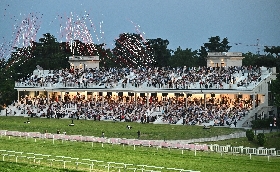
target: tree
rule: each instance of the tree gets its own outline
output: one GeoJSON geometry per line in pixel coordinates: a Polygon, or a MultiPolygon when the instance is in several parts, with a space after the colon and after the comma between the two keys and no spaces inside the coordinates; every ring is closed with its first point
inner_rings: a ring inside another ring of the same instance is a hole
{"type": "Polygon", "coordinates": [[[273,64],[272,62],[273,66],[276,66],[277,68],[277,72],[279,72],[280,70],[280,57],[279,59],[280,55],[280,46],[271,46],[271,48],[270,48],[267,46],[265,46],[264,52],[268,53],[268,57],[269,56],[273,58],[274,56],[275,60],[273,64]]]}
{"type": "Polygon", "coordinates": [[[216,37],[210,37],[208,43],[204,43],[201,47],[198,54],[199,54],[200,62],[204,67],[206,64],[205,58],[207,57],[207,53],[210,52],[228,52],[232,46],[228,46],[229,42],[227,38],[223,38],[223,40],[221,40],[219,36],[214,36],[216,37]],[[203,60],[204,58],[204,62],[203,60]]]}
{"type": "Polygon", "coordinates": [[[280,51],[280,46],[271,46],[271,48],[270,48],[267,46],[266,45],[264,51],[271,54],[272,55],[274,55],[275,53],[277,59],[278,57],[279,59],[280,51]]]}
{"type": "Polygon", "coordinates": [[[264,145],[266,141],[266,135],[265,137],[264,133],[260,133],[257,135],[257,139],[260,146],[264,146],[264,145]]]}
{"type": "Polygon", "coordinates": [[[278,67],[279,60],[277,59],[273,56],[269,54],[270,55],[259,56],[261,57],[257,58],[255,62],[257,66],[273,67],[277,66],[275,67],[279,68],[278,67]]]}
{"type": "Polygon", "coordinates": [[[14,47],[14,51],[11,53],[11,57],[6,61],[5,60],[1,61],[0,78],[0,106],[2,107],[5,105],[11,104],[13,101],[17,99],[17,95],[15,90],[14,89],[14,85],[16,80],[20,78],[25,77],[28,73],[31,65],[30,64],[26,65],[25,63],[31,61],[29,60],[33,58],[32,51],[33,53],[33,44],[29,45],[31,46],[19,48],[18,47],[14,47]]]}
{"type": "Polygon", "coordinates": [[[248,53],[243,53],[243,55],[241,55],[245,58],[243,59],[242,60],[242,65],[245,66],[251,66],[249,65],[255,66],[256,64],[257,59],[259,56],[255,54],[254,54],[251,52],[246,52],[248,53]]]}
{"type": "Polygon", "coordinates": [[[199,56],[197,61],[199,66],[206,66],[207,65],[206,60],[207,55],[208,55],[206,47],[202,46],[201,45],[201,49],[199,49],[199,53],[198,54],[199,56]]]}
{"type": "Polygon", "coordinates": [[[34,64],[36,64],[34,67],[37,65],[41,66],[44,70],[55,69],[60,69],[64,68],[69,67],[68,58],[71,54],[69,51],[64,51],[68,48],[67,47],[63,47],[64,44],[60,44],[56,39],[54,36],[49,33],[45,33],[47,34],[43,34],[43,37],[39,39],[39,43],[35,43],[35,49],[33,54],[36,59],[34,59],[34,64]]]}
{"type": "Polygon", "coordinates": [[[247,130],[246,132],[246,136],[248,139],[248,141],[253,141],[254,139],[254,134],[253,130],[247,130]]]}
{"type": "Polygon", "coordinates": [[[173,67],[188,66],[196,66],[196,61],[198,57],[197,56],[197,51],[192,51],[192,50],[187,48],[184,50],[181,49],[181,47],[178,47],[174,52],[174,53],[169,60],[169,64],[173,67]]]}
{"type": "Polygon", "coordinates": [[[208,43],[204,43],[204,47],[206,48],[207,52],[228,52],[232,46],[227,45],[229,44],[229,43],[227,38],[223,38],[223,40],[221,41],[219,36],[217,36],[209,38],[209,42],[208,43]]]}
{"type": "Polygon", "coordinates": [[[107,67],[105,68],[111,67],[115,67],[116,65],[114,57],[111,50],[109,49],[102,49],[99,51],[100,61],[100,67],[107,67]]]}
{"type": "Polygon", "coordinates": [[[3,80],[2,76],[0,79],[1,80],[0,87],[1,85],[0,94],[0,109],[2,109],[1,106],[2,108],[5,104],[6,106],[11,104],[15,99],[16,101],[17,96],[16,91],[14,89],[14,83],[15,83],[13,79],[11,78],[6,78],[3,80]]]}
{"type": "Polygon", "coordinates": [[[278,107],[280,107],[280,88],[279,90],[280,86],[280,81],[279,77],[280,79],[280,74],[277,74],[277,78],[276,80],[272,80],[270,87],[271,85],[271,92],[273,93],[274,97],[274,105],[278,107]]]}
{"type": "Polygon", "coordinates": [[[152,49],[147,42],[140,34],[123,33],[121,34],[120,34],[118,39],[115,40],[115,47],[112,51],[116,61],[115,61],[119,66],[130,67],[135,67],[135,68],[143,66],[154,66],[155,62],[155,61],[154,57],[152,53],[152,49]]]}
{"type": "Polygon", "coordinates": [[[37,65],[41,66],[44,69],[59,69],[69,67],[68,58],[70,54],[62,48],[61,44],[57,42],[55,37],[48,33],[43,35],[43,38],[39,38],[39,42],[32,42],[29,46],[25,47],[14,47],[14,51],[11,53],[11,57],[6,61],[2,60],[0,64],[1,65],[0,74],[0,105],[11,104],[13,100],[16,100],[17,96],[16,91],[14,88],[15,81],[19,79],[27,76],[31,74],[35,70],[37,65]]]}
{"type": "Polygon", "coordinates": [[[258,115],[256,120],[251,121],[252,125],[252,129],[258,129],[267,128],[271,122],[271,119],[260,119],[258,115]]]}
{"type": "Polygon", "coordinates": [[[169,66],[169,58],[170,60],[172,50],[168,49],[167,46],[169,45],[169,41],[161,38],[156,38],[158,39],[147,39],[147,41],[148,47],[152,49],[152,52],[156,62],[155,66],[160,67],[169,66]]]}

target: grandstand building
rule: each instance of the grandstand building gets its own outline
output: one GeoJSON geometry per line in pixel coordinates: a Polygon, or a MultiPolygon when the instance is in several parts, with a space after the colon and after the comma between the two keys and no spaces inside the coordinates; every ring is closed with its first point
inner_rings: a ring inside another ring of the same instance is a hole
{"type": "MultiPolygon", "coordinates": [[[[108,69],[98,68],[99,57],[69,57],[70,69],[60,70],[44,70],[36,69],[30,77],[20,80],[15,83],[15,88],[18,92],[18,99],[17,104],[35,104],[36,97],[43,99],[46,104],[56,102],[64,102],[68,99],[82,100],[86,102],[92,103],[94,107],[98,105],[109,107],[111,103],[129,103],[135,107],[143,106],[146,111],[138,113],[138,118],[134,116],[137,122],[142,122],[142,116],[153,116],[153,123],[191,124],[196,125],[218,125],[223,121],[230,121],[229,126],[238,120],[237,127],[248,127],[251,121],[257,117],[266,118],[273,108],[270,104],[271,98],[269,90],[269,83],[276,78],[276,68],[259,67],[249,66],[242,66],[242,53],[236,52],[228,52],[224,53],[216,52],[210,52],[207,58],[207,67],[155,68],[140,68],[136,69],[126,68],[114,68],[108,69]]],[[[80,104],[72,106],[63,104],[64,112],[73,114],[74,111],[79,111],[80,104]]],[[[25,115],[27,112],[13,108],[12,104],[8,108],[13,111],[13,115],[25,115]]],[[[105,112],[102,110],[101,114],[108,113],[118,113],[110,109],[105,112]]],[[[45,109],[41,109],[42,113],[47,113],[45,109]]],[[[132,113],[133,111],[124,111],[127,113],[132,113]]],[[[91,112],[84,112],[89,116],[91,112]]],[[[113,119],[106,117],[100,119],[113,119]]]]}
{"type": "Polygon", "coordinates": [[[100,59],[99,61],[99,56],[70,56],[69,58],[70,68],[77,68],[82,69],[91,68],[95,68],[99,69],[99,65],[100,59]]]}
{"type": "Polygon", "coordinates": [[[209,52],[207,58],[207,66],[216,67],[233,66],[242,66],[242,59],[245,57],[242,57],[242,53],[240,52],[209,52]]]}

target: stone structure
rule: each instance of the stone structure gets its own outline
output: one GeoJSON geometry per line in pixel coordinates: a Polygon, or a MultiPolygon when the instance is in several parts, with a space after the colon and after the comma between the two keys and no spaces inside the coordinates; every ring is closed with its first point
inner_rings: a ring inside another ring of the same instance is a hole
{"type": "Polygon", "coordinates": [[[245,57],[242,57],[242,53],[240,52],[208,52],[207,59],[207,66],[215,67],[230,66],[242,66],[242,59],[245,57]]]}
{"type": "Polygon", "coordinates": [[[82,69],[89,68],[95,68],[99,69],[99,65],[100,59],[99,61],[99,56],[70,56],[69,59],[70,67],[78,68],[82,69]]]}

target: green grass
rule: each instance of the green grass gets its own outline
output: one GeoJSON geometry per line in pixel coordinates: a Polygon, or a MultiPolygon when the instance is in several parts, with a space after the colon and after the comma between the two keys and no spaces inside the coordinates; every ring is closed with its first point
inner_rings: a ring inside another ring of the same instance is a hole
{"type": "Polygon", "coordinates": [[[1,161],[0,162],[0,171],[3,172],[74,172],[77,170],[72,170],[62,169],[46,167],[47,166],[36,165],[24,163],[23,163],[5,162],[1,161]]]}
{"type": "Polygon", "coordinates": [[[74,134],[92,136],[96,136],[100,137],[103,130],[106,137],[123,138],[137,138],[137,131],[140,130],[141,132],[141,139],[153,140],[183,140],[195,138],[209,137],[243,131],[245,130],[240,129],[236,129],[216,127],[212,127],[211,130],[203,130],[201,126],[185,126],[181,125],[151,124],[140,124],[135,122],[131,123],[117,122],[100,121],[84,120],[74,120],[75,127],[67,126],[71,123],[71,119],[52,119],[34,118],[30,118],[31,123],[27,124],[23,123],[28,119],[23,117],[0,117],[0,130],[20,131],[39,132],[44,133],[46,129],[48,133],[56,133],[57,129],[58,129],[62,132],[66,131],[70,135],[74,134]],[[131,130],[126,129],[126,125],[132,126],[131,130]]]}
{"type": "MultiPolygon", "coordinates": [[[[106,144],[105,143],[103,148],[100,143],[94,143],[93,148],[91,143],[85,142],[59,141],[55,141],[55,144],[52,144],[52,140],[44,140],[37,139],[36,143],[32,138],[25,139],[27,138],[5,137],[4,136],[0,138],[0,147],[1,149],[36,153],[49,154],[53,157],[62,155],[67,156],[81,158],[79,159],[85,158],[101,160],[108,162],[108,161],[130,163],[137,165],[142,164],[167,167],[171,167],[195,170],[210,172],[208,171],[222,172],[226,171],[235,172],[247,172],[251,171],[254,172],[263,171],[278,172],[280,167],[280,157],[270,157],[269,163],[266,156],[252,156],[251,160],[248,155],[237,155],[225,154],[221,155],[217,153],[207,152],[197,152],[197,156],[194,156],[194,151],[184,151],[183,155],[179,149],[160,149],[145,147],[136,147],[135,151],[132,146],[126,146],[106,144]]],[[[0,170],[6,168],[15,169],[10,171],[19,171],[21,170],[16,170],[22,167],[30,169],[29,171],[38,171],[46,169],[47,172],[49,164],[46,160],[42,160],[41,165],[36,164],[35,167],[33,162],[29,162],[25,160],[21,160],[24,164],[20,164],[12,163],[14,164],[0,162],[0,170]]],[[[59,171],[62,167],[62,163],[56,163],[54,166],[55,170],[59,171]]],[[[66,168],[75,169],[75,163],[68,163],[66,168]]],[[[14,162],[14,157],[10,157],[5,159],[14,162]]],[[[81,168],[88,171],[88,167],[81,168]]],[[[99,168],[104,170],[103,166],[99,168]]],[[[172,171],[170,170],[161,170],[164,171],[172,171]]]]}
{"type": "MultiPolygon", "coordinates": [[[[235,146],[239,146],[250,147],[255,148],[260,147],[257,141],[257,137],[256,135],[254,141],[248,141],[248,139],[246,137],[242,138],[231,139],[227,140],[212,142],[205,142],[208,144],[228,145],[235,146]]],[[[278,150],[280,150],[280,132],[271,132],[273,133],[269,133],[265,134],[267,140],[263,147],[270,148],[275,148],[278,150]]]]}
{"type": "MultiPolygon", "coordinates": [[[[228,171],[245,172],[268,171],[273,172],[279,171],[280,165],[280,157],[270,157],[269,163],[266,156],[253,156],[250,160],[248,155],[239,155],[221,154],[210,152],[197,152],[197,156],[194,156],[194,151],[185,151],[182,155],[181,150],[173,149],[160,149],[145,147],[137,147],[135,151],[132,146],[125,146],[106,144],[102,147],[100,143],[94,143],[92,148],[92,143],[87,142],[57,141],[53,145],[52,140],[44,140],[28,138],[4,137],[0,137],[0,149],[45,154],[49,154],[53,157],[62,155],[65,156],[76,157],[81,159],[86,158],[98,160],[129,163],[137,165],[141,164],[197,170],[204,172],[212,171],[219,172],[228,171]]],[[[46,130],[51,133],[56,133],[58,128],[61,132],[65,131],[69,134],[74,134],[96,136],[100,136],[103,130],[106,137],[133,138],[137,137],[137,130],[142,131],[141,139],[178,140],[206,137],[211,137],[224,134],[228,134],[245,130],[235,129],[214,127],[209,130],[203,130],[202,127],[196,126],[168,125],[161,125],[130,123],[97,121],[77,120],[74,121],[75,127],[70,127],[71,120],[61,119],[52,119],[30,118],[31,123],[27,124],[23,123],[28,119],[21,117],[0,117],[0,130],[11,130],[18,131],[39,132],[43,133],[46,130]],[[127,130],[126,125],[132,125],[132,130],[127,130]]],[[[32,172],[49,171],[75,171],[75,162],[67,163],[67,169],[62,169],[63,166],[61,162],[54,163],[52,169],[47,160],[42,160],[41,164],[35,164],[24,159],[21,159],[20,163],[14,163],[15,157],[7,157],[6,162],[0,161],[0,171],[28,171],[32,172]]],[[[255,142],[249,144],[246,138],[242,138],[216,142],[221,145],[229,144],[233,146],[243,145],[244,146],[257,147],[255,142]]],[[[272,139],[266,146],[275,147],[273,143],[280,145],[279,140],[279,133],[273,133],[267,136],[272,139]]],[[[89,171],[89,166],[80,166],[77,170],[89,171]]],[[[102,171],[106,171],[104,167],[97,167],[102,171]]],[[[162,170],[166,172],[172,170],[162,170]]]]}

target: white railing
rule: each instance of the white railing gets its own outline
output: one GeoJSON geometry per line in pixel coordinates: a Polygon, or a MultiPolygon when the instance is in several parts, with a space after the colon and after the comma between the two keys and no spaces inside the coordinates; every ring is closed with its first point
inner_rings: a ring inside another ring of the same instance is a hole
{"type": "MultiPolygon", "coordinates": [[[[78,167],[85,166],[91,171],[98,166],[99,169],[104,168],[110,171],[110,169],[116,169],[120,172],[120,169],[127,170],[137,170],[146,171],[161,172],[159,170],[177,171],[181,171],[198,172],[198,171],[189,170],[178,168],[161,167],[149,165],[141,164],[131,164],[119,162],[106,162],[106,161],[87,158],[82,159],[78,157],[72,157],[61,155],[63,156],[48,155],[32,152],[25,152],[6,150],[0,150],[2,157],[2,161],[9,160],[10,162],[13,157],[15,162],[20,162],[24,159],[26,159],[30,162],[37,163],[48,163],[52,167],[56,163],[61,163],[64,169],[71,166],[68,165],[75,166],[77,170],[78,167]]],[[[208,149],[208,145],[203,145],[191,144],[183,145],[164,142],[165,141],[160,142],[145,140],[128,139],[110,138],[105,138],[86,136],[76,135],[54,134],[42,134],[38,132],[24,132],[12,131],[0,130],[1,136],[9,136],[9,140],[11,136],[19,137],[34,138],[34,142],[38,141],[35,139],[52,139],[54,145],[57,140],[66,141],[81,141],[92,142],[92,148],[94,142],[98,143],[102,143],[101,146],[104,147],[103,143],[110,144],[115,144],[132,145],[136,150],[136,146],[153,146],[159,148],[172,148],[186,150],[192,150],[196,151],[201,150],[208,149]]]]}
{"type": "Polygon", "coordinates": [[[44,163],[45,164],[49,164],[51,168],[52,167],[58,168],[62,166],[63,166],[63,169],[71,168],[75,167],[77,171],[79,169],[84,170],[84,168],[88,168],[90,172],[91,171],[95,169],[105,169],[109,172],[111,170],[116,170],[120,172],[122,170],[126,171],[127,170],[139,171],[161,172],[158,170],[179,171],[198,172],[200,171],[187,170],[179,168],[172,168],[156,166],[143,164],[132,164],[120,162],[112,162],[114,161],[107,162],[102,160],[98,160],[89,158],[85,158],[71,157],[62,155],[56,156],[57,155],[44,154],[32,152],[27,152],[8,150],[0,150],[1,155],[2,157],[2,161],[12,161],[17,163],[20,162],[24,162],[28,161],[30,163],[38,164],[40,165],[44,163]],[[62,165],[57,165],[60,164],[62,165]]]}
{"type": "Polygon", "coordinates": [[[212,151],[222,153],[242,154],[249,154],[251,157],[251,155],[268,156],[276,156],[280,157],[280,150],[276,150],[276,148],[267,148],[261,147],[255,148],[240,146],[232,146],[228,145],[224,146],[221,146],[217,144],[210,144],[212,145],[207,145],[209,146],[209,150],[212,151]]]}

